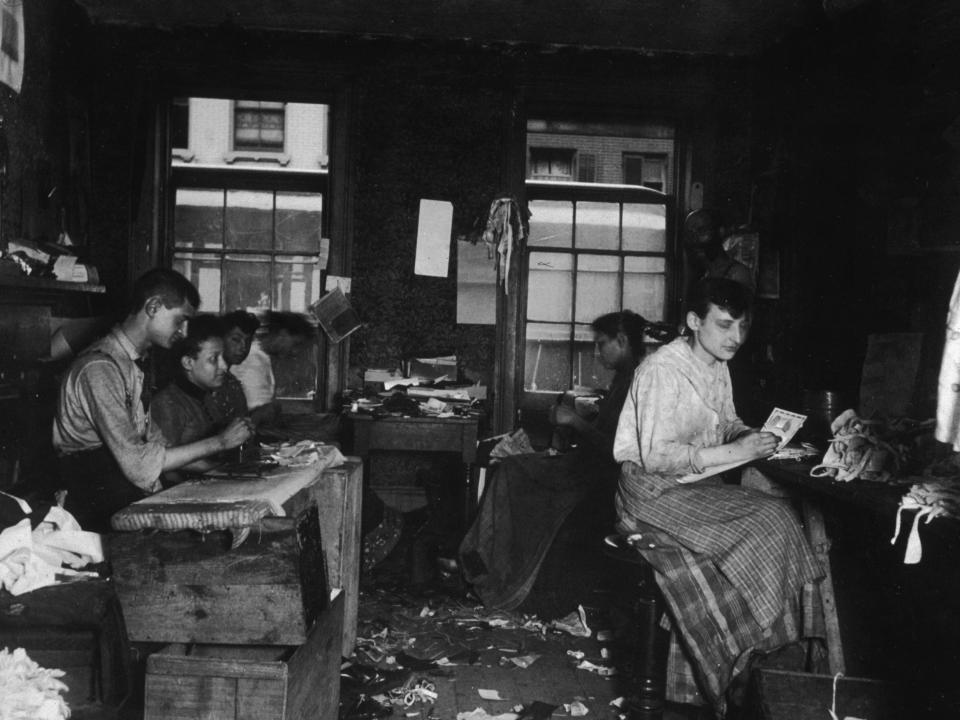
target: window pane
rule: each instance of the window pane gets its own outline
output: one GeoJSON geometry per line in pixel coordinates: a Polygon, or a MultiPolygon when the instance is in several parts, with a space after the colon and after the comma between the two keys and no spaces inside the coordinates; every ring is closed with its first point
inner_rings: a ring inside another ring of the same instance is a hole
{"type": "Polygon", "coordinates": [[[223,285],[224,311],[229,312],[238,309],[271,309],[272,287],[270,257],[265,255],[227,255],[224,260],[223,271],[223,285]]]}
{"type": "Polygon", "coordinates": [[[575,330],[573,380],[574,388],[595,389],[606,389],[612,380],[613,372],[602,365],[598,356],[593,330],[587,325],[576,325],[575,330]]]}
{"type": "Polygon", "coordinates": [[[221,278],[220,259],[219,255],[208,254],[178,253],[173,258],[173,269],[179,272],[189,279],[198,289],[201,301],[200,309],[205,312],[217,313],[221,311],[220,297],[221,285],[221,278]]]}
{"type": "Polygon", "coordinates": [[[580,255],[577,272],[576,312],[575,321],[581,323],[591,323],[597,316],[620,310],[619,283],[620,258],[614,256],[580,255]]]}
{"type": "Polygon", "coordinates": [[[259,250],[266,251],[272,249],[273,211],[273,192],[267,191],[227,190],[225,220],[226,229],[225,240],[227,249],[259,250]]]}
{"type": "Polygon", "coordinates": [[[585,202],[577,202],[576,232],[576,246],[579,248],[613,250],[619,249],[619,239],[620,207],[619,203],[585,202]]]}
{"type": "Polygon", "coordinates": [[[173,99],[171,105],[170,124],[171,148],[189,148],[189,98],[181,97],[173,99]]]}
{"type": "Polygon", "coordinates": [[[566,201],[531,200],[528,206],[531,213],[529,224],[529,234],[528,246],[572,247],[573,225],[573,203],[566,201]]]}
{"type": "Polygon", "coordinates": [[[284,147],[284,132],[285,116],[283,103],[265,102],[237,101],[235,109],[234,124],[234,147],[240,149],[275,151],[282,151],[284,147]]]}
{"type": "Polygon", "coordinates": [[[320,247],[323,195],[315,193],[291,193],[277,192],[276,197],[276,249],[280,251],[318,253],[320,247]]]}
{"type": "Polygon", "coordinates": [[[569,255],[550,253],[534,252],[529,255],[527,318],[531,320],[562,322],[569,322],[572,316],[573,264],[573,257],[569,255]]]}
{"type": "Polygon", "coordinates": [[[625,263],[623,298],[623,308],[635,311],[648,320],[659,322],[665,320],[666,263],[664,258],[649,258],[627,257],[625,263]]]}
{"type": "Polygon", "coordinates": [[[526,327],[525,388],[531,391],[559,392],[570,388],[570,361],[569,357],[570,331],[569,325],[560,325],[537,323],[528,323],[526,327]]]}
{"type": "Polygon", "coordinates": [[[628,251],[665,252],[666,247],[666,205],[626,203],[623,209],[623,250],[628,251]]]}
{"type": "Polygon", "coordinates": [[[289,357],[280,357],[273,360],[273,365],[276,384],[276,395],[280,398],[300,398],[313,397],[317,384],[317,367],[318,349],[316,341],[306,344],[298,349],[289,357]]]}
{"type": "Polygon", "coordinates": [[[273,308],[298,312],[306,312],[310,304],[319,299],[320,293],[320,267],[315,258],[300,256],[277,257],[274,265],[275,287],[273,308]]]}
{"type": "Polygon", "coordinates": [[[176,194],[176,205],[174,215],[174,241],[176,246],[197,249],[209,249],[222,247],[223,237],[223,215],[224,193],[223,189],[177,189],[176,194]]]}

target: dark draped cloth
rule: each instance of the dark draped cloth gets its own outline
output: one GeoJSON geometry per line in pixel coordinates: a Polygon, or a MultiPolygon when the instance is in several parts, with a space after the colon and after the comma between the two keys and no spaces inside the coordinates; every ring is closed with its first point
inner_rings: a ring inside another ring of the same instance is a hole
{"type": "Polygon", "coordinates": [[[602,442],[581,442],[575,449],[563,454],[530,453],[506,458],[494,467],[476,517],[461,543],[459,551],[461,570],[487,608],[511,610],[519,606],[531,590],[540,567],[559,529],[567,517],[592,492],[608,494],[611,508],[619,470],[612,456],[612,442],[621,410],[632,379],[632,372],[623,372],[616,375],[594,421],[594,427],[601,432],[602,442]]]}

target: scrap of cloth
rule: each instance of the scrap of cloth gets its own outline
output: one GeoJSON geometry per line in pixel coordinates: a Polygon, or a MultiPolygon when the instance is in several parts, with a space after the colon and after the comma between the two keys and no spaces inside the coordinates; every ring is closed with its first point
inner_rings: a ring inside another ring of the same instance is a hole
{"type": "Polygon", "coordinates": [[[952,445],[954,451],[960,451],[960,274],[958,274],[949,303],[946,324],[946,335],[938,381],[936,425],[935,438],[939,441],[952,445]]]}

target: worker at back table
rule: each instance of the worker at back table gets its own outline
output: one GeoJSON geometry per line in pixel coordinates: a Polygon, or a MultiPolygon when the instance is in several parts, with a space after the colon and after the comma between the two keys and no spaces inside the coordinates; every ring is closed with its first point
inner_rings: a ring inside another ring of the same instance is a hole
{"type": "Polygon", "coordinates": [[[280,404],[276,397],[276,385],[273,363],[275,359],[292,357],[316,336],[316,328],[302,315],[294,312],[270,311],[265,314],[262,326],[254,337],[247,356],[243,361],[231,366],[230,371],[241,382],[252,418],[257,426],[273,424],[279,419],[281,412],[280,404]]]}
{"type": "Polygon", "coordinates": [[[110,517],[123,507],[161,489],[161,472],[181,467],[199,459],[241,445],[252,433],[247,419],[234,420],[218,435],[175,447],[166,447],[162,434],[149,420],[149,384],[141,367],[151,347],[169,348],[181,337],[188,319],[194,315],[200,302],[197,290],[185,277],[169,269],[153,269],[135,281],[127,316],[105,336],[79,355],[62,381],[53,428],[53,443],[60,459],[62,487],[67,490],[66,507],[86,530],[108,532],[110,517]]]}

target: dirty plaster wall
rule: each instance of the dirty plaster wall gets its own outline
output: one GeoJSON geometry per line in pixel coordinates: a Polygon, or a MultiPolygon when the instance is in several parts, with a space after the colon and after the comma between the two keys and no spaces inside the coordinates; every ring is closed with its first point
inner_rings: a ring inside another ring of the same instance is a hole
{"type": "Polygon", "coordinates": [[[351,337],[351,362],[359,370],[371,367],[398,367],[401,360],[414,356],[456,354],[469,377],[490,383],[494,360],[494,326],[456,325],[456,238],[451,243],[450,273],[446,279],[414,275],[419,199],[451,201],[454,209],[454,236],[467,234],[475,222],[483,223],[489,203],[502,193],[501,166],[504,155],[504,114],[509,106],[504,92],[496,86],[497,74],[482,65],[483,59],[425,53],[412,55],[401,53],[395,62],[383,63],[383,72],[366,77],[359,91],[355,130],[356,183],[354,197],[353,300],[364,323],[363,330],[351,337]],[[443,72],[444,63],[453,68],[451,72],[443,72]]]}
{"type": "Polygon", "coordinates": [[[151,103],[179,81],[215,83],[233,93],[259,85],[299,94],[335,86],[351,88],[349,135],[352,299],[364,324],[350,339],[350,364],[354,370],[392,365],[413,354],[457,353],[469,377],[489,382],[495,366],[493,326],[456,325],[456,253],[453,247],[448,278],[429,278],[413,275],[419,199],[449,200],[454,206],[454,236],[483,223],[491,200],[523,182],[521,175],[510,177],[509,153],[523,153],[522,145],[508,146],[512,108],[569,107],[596,116],[653,118],[677,124],[679,143],[690,151],[691,179],[705,183],[707,203],[721,208],[731,223],[743,222],[750,205],[749,167],[751,70],[749,62],[709,58],[660,58],[594,51],[545,54],[529,49],[481,47],[458,43],[421,43],[319,38],[282,39],[230,29],[188,32],[135,31],[119,28],[93,28],[89,44],[91,71],[87,97],[91,140],[89,230],[93,257],[115,297],[122,298],[128,278],[148,265],[158,249],[149,246],[153,212],[148,188],[158,172],[152,167],[151,103]]]}
{"type": "Polygon", "coordinates": [[[915,332],[924,333],[920,373],[910,411],[920,418],[933,414],[947,302],[960,265],[960,145],[948,141],[960,115],[960,98],[953,69],[960,60],[957,42],[960,14],[940,2],[912,9],[878,1],[837,19],[816,32],[789,40],[763,57],[757,79],[752,173],[762,179],[769,214],[760,218],[771,242],[782,250],[782,297],[777,301],[775,354],[783,402],[802,403],[803,390],[832,389],[840,392],[848,405],[856,405],[863,361],[870,333],[915,332]]]}
{"type": "Polygon", "coordinates": [[[78,212],[86,201],[81,184],[83,169],[76,164],[82,157],[85,136],[81,125],[84,111],[82,88],[75,84],[83,66],[82,54],[77,54],[80,45],[74,31],[80,19],[75,11],[59,0],[37,0],[23,4],[24,48],[22,88],[19,94],[5,85],[0,86],[0,110],[8,155],[2,198],[2,236],[4,240],[17,239],[56,241],[63,221],[77,242],[84,242],[86,229],[78,212]]]}

